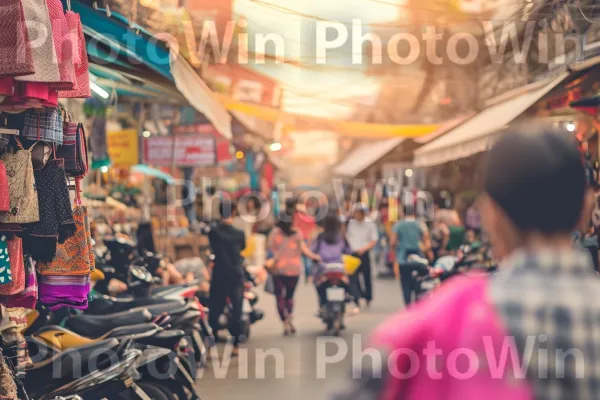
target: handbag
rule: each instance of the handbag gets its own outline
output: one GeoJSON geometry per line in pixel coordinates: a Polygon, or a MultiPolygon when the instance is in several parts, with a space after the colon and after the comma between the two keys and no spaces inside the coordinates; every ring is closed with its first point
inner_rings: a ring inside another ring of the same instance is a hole
{"type": "Polygon", "coordinates": [[[22,240],[16,236],[7,242],[11,281],[6,283],[0,283],[0,295],[13,295],[22,292],[25,288],[26,275],[23,254],[22,240]]]}
{"type": "Polygon", "coordinates": [[[84,128],[82,123],[77,124],[76,137],[76,168],[67,175],[78,178],[83,178],[88,172],[89,168],[88,157],[87,140],[85,134],[84,128]]]}
{"type": "Polygon", "coordinates": [[[266,279],[264,287],[264,290],[266,293],[274,295],[275,293],[275,288],[274,279],[272,275],[273,274],[268,273],[267,279],[266,279]]]}
{"type": "Polygon", "coordinates": [[[87,211],[85,207],[77,205],[73,211],[73,217],[76,229],[75,234],[63,243],[57,245],[56,255],[52,261],[48,263],[41,262],[37,264],[38,270],[41,275],[89,275],[91,271],[90,257],[88,237],[88,231],[86,228],[87,211]]]}
{"type": "Polygon", "coordinates": [[[0,160],[5,164],[9,185],[10,211],[6,213],[0,213],[0,223],[15,223],[20,224],[31,223],[39,221],[39,206],[38,199],[31,156],[31,152],[24,149],[19,140],[15,138],[20,149],[13,153],[6,153],[0,156],[0,160]]]}
{"type": "Polygon", "coordinates": [[[88,163],[87,146],[83,124],[72,122],[70,114],[63,110],[63,144],[56,149],[56,157],[64,159],[65,174],[69,177],[84,177],[88,171],[88,163]]]}

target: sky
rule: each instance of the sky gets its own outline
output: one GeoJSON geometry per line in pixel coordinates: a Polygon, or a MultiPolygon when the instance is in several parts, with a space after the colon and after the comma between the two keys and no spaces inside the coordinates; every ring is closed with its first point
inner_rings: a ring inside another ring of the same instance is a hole
{"type": "Polygon", "coordinates": [[[284,110],[289,112],[335,118],[346,118],[350,117],[356,104],[372,105],[379,88],[379,83],[375,78],[366,76],[362,65],[353,65],[349,58],[353,51],[350,44],[338,50],[330,50],[327,54],[327,61],[325,67],[316,66],[315,45],[315,25],[319,19],[348,23],[354,19],[361,19],[364,35],[373,28],[368,24],[378,24],[395,21],[399,18],[401,0],[234,0],[234,13],[236,17],[244,16],[248,21],[248,31],[250,39],[250,51],[253,47],[252,37],[257,34],[275,33],[283,37],[286,59],[301,63],[307,67],[298,67],[292,64],[281,64],[251,65],[252,68],[281,82],[284,92],[284,110]],[[294,11],[274,9],[272,5],[294,11]],[[311,17],[293,15],[295,11],[311,17]]]}

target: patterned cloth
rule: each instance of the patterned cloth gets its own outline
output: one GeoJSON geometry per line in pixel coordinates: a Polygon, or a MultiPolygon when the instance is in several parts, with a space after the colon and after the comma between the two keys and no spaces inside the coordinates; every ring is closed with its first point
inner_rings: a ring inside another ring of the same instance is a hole
{"type": "Polygon", "coordinates": [[[0,303],[5,305],[7,307],[19,307],[27,309],[35,309],[38,297],[38,286],[36,273],[34,264],[28,256],[25,261],[26,275],[25,287],[23,291],[18,294],[0,297],[0,303]]]}
{"type": "Polygon", "coordinates": [[[32,140],[41,140],[45,142],[52,143],[59,145],[63,145],[63,119],[59,108],[51,107],[53,108],[44,108],[37,110],[32,110],[28,111],[25,117],[24,124],[21,135],[32,140]]]}
{"type": "Polygon", "coordinates": [[[25,286],[26,275],[24,263],[22,244],[22,240],[15,236],[11,240],[7,240],[9,261],[10,267],[9,272],[10,278],[10,282],[0,282],[0,295],[14,295],[24,290],[25,286]]]}
{"type": "Polygon", "coordinates": [[[588,399],[597,398],[600,387],[600,305],[595,299],[600,290],[600,281],[594,272],[588,252],[582,251],[549,251],[533,254],[518,252],[501,264],[499,273],[491,279],[489,294],[509,331],[514,337],[520,355],[525,355],[533,341],[534,355],[539,355],[539,349],[546,349],[550,355],[578,353],[581,357],[554,358],[549,362],[534,356],[530,359],[527,376],[532,384],[537,399],[588,399]],[[547,375],[549,379],[538,379],[541,375],[547,375]],[[583,374],[578,378],[577,373],[583,374]]]}
{"type": "Polygon", "coordinates": [[[12,282],[12,277],[10,269],[10,259],[8,251],[8,244],[5,236],[1,236],[0,239],[0,285],[5,284],[12,282]]]}
{"type": "Polygon", "coordinates": [[[57,55],[57,59],[60,78],[60,83],[51,86],[55,89],[68,90],[72,90],[75,86],[76,79],[75,70],[73,62],[73,47],[63,7],[60,0],[46,0],[48,10],[53,32],[54,47],[57,55]]]}
{"type": "Polygon", "coordinates": [[[52,83],[60,83],[60,76],[57,61],[57,57],[53,40],[53,34],[47,6],[45,1],[35,0],[21,0],[23,7],[26,24],[30,40],[34,40],[36,45],[32,46],[32,51],[35,73],[30,75],[14,78],[20,81],[52,83]],[[48,35],[42,36],[38,33],[43,27],[48,35]],[[43,39],[42,43],[39,39],[43,39]]]}
{"type": "Polygon", "coordinates": [[[63,243],[75,233],[75,226],[65,174],[61,164],[61,160],[49,160],[44,168],[34,172],[39,201],[40,217],[39,222],[28,225],[26,230],[27,234],[24,238],[24,247],[25,253],[30,254],[35,261],[44,262],[50,262],[55,258],[57,243],[63,243]]]}
{"type": "Polygon", "coordinates": [[[74,235],[63,243],[58,245],[55,258],[50,263],[38,262],[38,270],[43,275],[89,275],[92,269],[90,263],[90,244],[88,241],[88,236],[89,232],[86,228],[87,216],[87,210],[81,206],[77,206],[73,211],[73,217],[75,221],[76,231],[74,235]]]}
{"type": "Polygon", "coordinates": [[[87,309],[88,303],[88,295],[90,291],[90,279],[89,275],[79,276],[58,276],[46,275],[40,276],[39,287],[39,298],[42,303],[53,311],[65,307],[80,309],[87,309]]]}
{"type": "Polygon", "coordinates": [[[87,98],[91,97],[91,92],[89,78],[89,72],[88,59],[83,29],[79,15],[69,10],[65,15],[68,29],[72,38],[77,38],[77,43],[72,43],[73,49],[72,53],[75,70],[76,80],[74,89],[69,91],[60,91],[58,95],[62,98],[87,98]]]}
{"type": "MultiPolygon", "coordinates": [[[[33,74],[35,71],[31,45],[25,23],[25,18],[24,11],[21,0],[0,0],[0,19],[2,22],[2,28],[0,31],[0,76],[16,76],[33,74]]],[[[1,93],[5,95],[12,95],[12,93],[1,93]]]]}

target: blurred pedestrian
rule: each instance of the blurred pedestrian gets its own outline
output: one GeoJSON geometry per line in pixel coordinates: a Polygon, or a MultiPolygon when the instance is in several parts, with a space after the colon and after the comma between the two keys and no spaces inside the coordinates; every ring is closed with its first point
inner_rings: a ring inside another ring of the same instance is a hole
{"type": "Polygon", "coordinates": [[[265,265],[273,277],[275,289],[274,293],[277,303],[277,308],[280,318],[283,323],[284,335],[295,334],[296,329],[293,323],[294,295],[299,278],[302,272],[303,267],[302,256],[306,256],[312,260],[317,260],[320,258],[310,250],[305,241],[301,231],[294,227],[292,221],[293,219],[291,214],[283,212],[279,217],[276,226],[270,234],[268,242],[268,246],[272,256],[265,265]]]}
{"type": "Polygon", "coordinates": [[[361,259],[361,265],[351,278],[356,305],[360,308],[360,298],[364,298],[368,307],[373,299],[372,280],[371,255],[371,251],[376,245],[379,238],[378,230],[376,224],[371,220],[366,218],[368,211],[368,206],[358,203],[354,208],[353,218],[348,221],[346,229],[345,236],[352,250],[353,255],[361,259]]]}

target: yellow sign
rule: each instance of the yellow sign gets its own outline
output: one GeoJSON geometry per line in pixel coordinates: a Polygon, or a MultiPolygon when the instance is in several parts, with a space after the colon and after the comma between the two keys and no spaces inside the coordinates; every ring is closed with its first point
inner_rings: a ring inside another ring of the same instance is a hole
{"type": "Polygon", "coordinates": [[[135,165],[139,163],[138,138],[137,130],[133,129],[126,129],[128,130],[112,131],[107,132],[107,147],[109,156],[114,167],[119,168],[126,168],[135,165]]]}

